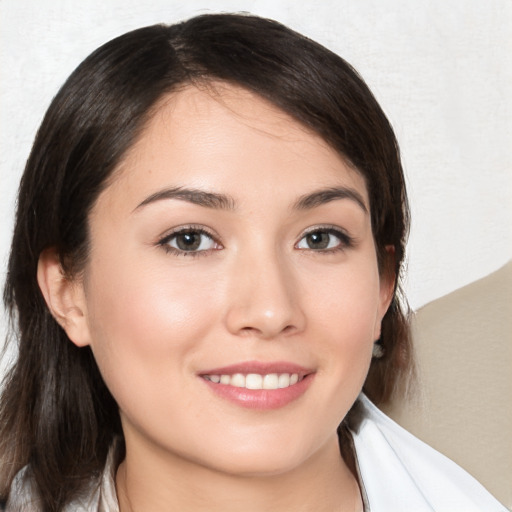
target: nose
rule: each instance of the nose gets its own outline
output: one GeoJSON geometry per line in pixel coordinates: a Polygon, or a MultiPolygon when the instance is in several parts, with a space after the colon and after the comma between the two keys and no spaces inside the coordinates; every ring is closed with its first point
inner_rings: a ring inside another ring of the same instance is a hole
{"type": "Polygon", "coordinates": [[[299,283],[287,261],[281,261],[278,254],[273,253],[264,255],[260,253],[254,257],[240,258],[232,275],[229,293],[229,304],[226,319],[227,328],[232,333],[238,335],[253,336],[263,339],[271,339],[281,336],[286,336],[300,332],[305,328],[306,318],[300,304],[299,283]]]}

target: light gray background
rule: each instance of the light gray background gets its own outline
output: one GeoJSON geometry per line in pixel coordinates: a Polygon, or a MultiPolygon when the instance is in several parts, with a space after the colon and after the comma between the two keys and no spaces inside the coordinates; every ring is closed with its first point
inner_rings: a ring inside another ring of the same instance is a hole
{"type": "Polygon", "coordinates": [[[53,95],[76,65],[101,43],[128,30],[157,22],[174,22],[199,13],[215,11],[247,11],[276,19],[317,40],[344,57],[358,69],[373,90],[395,128],[402,150],[409,188],[413,220],[408,256],[408,275],[406,287],[411,305],[416,308],[490,273],[511,259],[512,251],[512,209],[509,205],[512,194],[512,104],[510,93],[512,82],[512,2],[508,0],[469,1],[465,0],[428,0],[421,2],[402,0],[331,0],[315,1],[219,0],[215,1],[137,0],[0,0],[0,186],[0,278],[3,283],[12,227],[17,185],[36,130],[53,95]]]}

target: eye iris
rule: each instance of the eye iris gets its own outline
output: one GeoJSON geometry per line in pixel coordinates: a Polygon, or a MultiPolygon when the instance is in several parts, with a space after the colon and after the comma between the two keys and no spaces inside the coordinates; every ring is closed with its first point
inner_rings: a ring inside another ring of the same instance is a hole
{"type": "Polygon", "coordinates": [[[329,244],[330,238],[329,234],[324,232],[314,232],[308,234],[306,238],[307,240],[308,247],[312,249],[323,249],[327,248],[329,244]]]}
{"type": "Polygon", "coordinates": [[[176,244],[179,249],[186,251],[190,251],[198,249],[201,243],[201,236],[199,233],[191,232],[183,233],[179,234],[176,238],[176,244]]]}

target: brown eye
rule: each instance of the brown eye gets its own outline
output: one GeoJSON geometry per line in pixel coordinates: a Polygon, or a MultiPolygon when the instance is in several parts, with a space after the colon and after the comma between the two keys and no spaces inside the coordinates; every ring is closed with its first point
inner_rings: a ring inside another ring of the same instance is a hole
{"type": "Polygon", "coordinates": [[[328,248],[330,242],[332,237],[329,233],[319,231],[317,232],[309,233],[305,238],[308,248],[313,249],[324,249],[328,248]]]}
{"type": "Polygon", "coordinates": [[[201,252],[216,248],[217,244],[209,234],[205,232],[197,230],[188,230],[175,233],[165,239],[161,244],[178,252],[201,252]]]}
{"type": "Polygon", "coordinates": [[[331,228],[327,228],[323,229],[315,229],[304,235],[299,241],[295,248],[317,251],[327,251],[347,248],[352,245],[352,239],[340,230],[331,228]]]}
{"type": "Polygon", "coordinates": [[[201,243],[201,234],[194,232],[190,232],[188,233],[184,233],[176,235],[175,239],[176,247],[181,250],[188,251],[192,251],[196,250],[200,247],[201,243]]]}

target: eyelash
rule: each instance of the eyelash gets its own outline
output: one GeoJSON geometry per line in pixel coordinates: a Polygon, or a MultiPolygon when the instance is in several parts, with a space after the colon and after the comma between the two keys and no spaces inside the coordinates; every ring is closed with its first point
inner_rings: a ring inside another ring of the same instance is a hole
{"type": "Polygon", "coordinates": [[[299,243],[309,235],[317,233],[332,235],[339,239],[339,243],[336,247],[321,249],[301,249],[317,253],[334,253],[346,250],[354,247],[355,240],[345,232],[336,226],[315,226],[305,231],[297,243],[294,247],[298,248],[299,243]]]}
{"type": "MultiPolygon", "coordinates": [[[[178,228],[165,236],[159,240],[157,245],[163,248],[169,254],[188,257],[196,257],[208,255],[212,251],[222,249],[222,245],[216,239],[216,237],[202,226],[197,226],[191,225],[178,228]],[[200,250],[190,250],[175,248],[170,245],[171,241],[181,235],[187,234],[191,234],[208,237],[217,247],[200,250]]],[[[334,253],[348,249],[354,246],[354,239],[338,227],[334,226],[314,226],[303,233],[299,240],[294,247],[299,250],[305,250],[314,253],[334,253]],[[298,245],[308,236],[316,233],[332,235],[339,239],[339,244],[334,247],[321,249],[305,248],[299,248],[298,245]]]]}
{"type": "Polygon", "coordinates": [[[157,245],[163,248],[166,252],[166,253],[178,256],[195,257],[203,256],[208,254],[212,251],[218,250],[222,248],[221,244],[217,241],[216,237],[202,226],[189,225],[178,228],[165,236],[159,240],[157,245]],[[199,251],[195,250],[182,250],[169,245],[171,241],[181,235],[185,235],[188,234],[192,234],[202,236],[206,236],[217,246],[213,248],[205,249],[199,251]]]}

